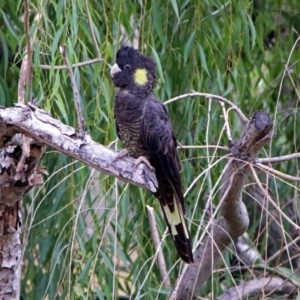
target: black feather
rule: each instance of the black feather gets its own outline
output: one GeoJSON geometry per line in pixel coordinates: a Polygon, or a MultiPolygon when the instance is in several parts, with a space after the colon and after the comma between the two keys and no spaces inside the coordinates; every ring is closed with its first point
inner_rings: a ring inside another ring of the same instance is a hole
{"type": "Polygon", "coordinates": [[[131,47],[122,47],[117,53],[116,61],[121,71],[117,72],[113,78],[115,85],[120,88],[116,95],[115,108],[115,116],[118,135],[123,142],[130,155],[136,158],[143,156],[147,158],[155,170],[159,186],[157,192],[153,194],[159,199],[169,230],[177,250],[180,256],[186,263],[193,263],[193,257],[189,235],[186,227],[184,218],[185,208],[180,176],[181,166],[176,147],[177,143],[167,111],[163,104],[154,96],[153,91],[155,80],[156,65],[152,59],[143,55],[131,47]],[[136,85],[134,79],[134,74],[136,70],[141,68],[147,69],[147,83],[144,85],[136,85]]]}

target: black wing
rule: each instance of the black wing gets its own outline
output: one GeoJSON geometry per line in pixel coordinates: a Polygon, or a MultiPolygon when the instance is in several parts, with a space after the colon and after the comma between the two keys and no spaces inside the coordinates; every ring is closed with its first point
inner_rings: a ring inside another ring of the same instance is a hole
{"type": "Polygon", "coordinates": [[[150,157],[150,163],[155,169],[159,185],[158,191],[154,194],[160,201],[167,224],[174,241],[175,245],[180,256],[185,262],[192,263],[193,259],[190,241],[188,231],[185,224],[184,217],[185,209],[180,177],[181,166],[176,147],[177,143],[167,112],[164,106],[159,100],[153,96],[147,102],[141,129],[141,138],[144,145],[147,150],[150,157]]]}

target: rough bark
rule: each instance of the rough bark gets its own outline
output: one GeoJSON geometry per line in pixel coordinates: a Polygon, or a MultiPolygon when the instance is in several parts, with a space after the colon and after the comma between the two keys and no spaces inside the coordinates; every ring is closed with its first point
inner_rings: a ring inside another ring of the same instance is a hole
{"type": "Polygon", "coordinates": [[[195,263],[191,265],[187,266],[183,274],[179,279],[170,298],[180,300],[195,299],[206,281],[222,258],[223,253],[232,241],[243,234],[247,229],[249,222],[248,214],[242,199],[242,193],[245,177],[248,171],[248,164],[253,163],[257,155],[257,151],[269,142],[272,137],[272,122],[268,114],[261,112],[256,112],[248,123],[244,132],[240,139],[231,149],[231,155],[222,179],[222,187],[220,192],[221,210],[221,217],[212,222],[208,235],[199,249],[195,252],[194,257],[195,263]]]}
{"type": "Polygon", "coordinates": [[[100,171],[118,178],[124,181],[147,189],[153,192],[156,192],[157,182],[154,171],[152,171],[144,164],[140,164],[136,170],[133,169],[134,159],[130,157],[125,157],[119,160],[113,161],[117,153],[104,146],[92,141],[90,136],[86,134],[85,139],[81,139],[75,129],[51,117],[49,113],[30,104],[26,105],[18,105],[12,108],[0,109],[0,122],[9,126],[14,130],[23,134],[44,145],[51,147],[84,163],[100,171]]]}
{"type": "Polygon", "coordinates": [[[24,194],[34,185],[42,183],[42,177],[38,172],[43,170],[38,165],[47,145],[103,172],[116,177],[124,181],[137,185],[155,192],[157,185],[155,174],[144,164],[138,165],[137,171],[133,169],[134,158],[126,157],[121,160],[113,161],[116,156],[115,152],[91,140],[89,134],[82,139],[74,128],[70,127],[51,117],[46,111],[39,109],[31,104],[25,105],[19,104],[12,108],[0,108],[0,235],[0,299],[19,299],[21,275],[21,259],[22,249],[20,239],[21,225],[20,202],[24,194]],[[24,147],[23,133],[27,138],[29,147],[24,147]]]}
{"type": "Polygon", "coordinates": [[[39,174],[37,174],[38,164],[45,150],[39,143],[31,142],[29,147],[28,156],[22,164],[22,168],[18,173],[16,169],[22,155],[22,138],[20,134],[17,134],[14,128],[0,121],[0,212],[0,299],[19,299],[21,276],[21,262],[22,252],[20,235],[21,233],[20,227],[21,223],[20,202],[25,192],[32,186],[40,182],[41,178],[39,174]]]}

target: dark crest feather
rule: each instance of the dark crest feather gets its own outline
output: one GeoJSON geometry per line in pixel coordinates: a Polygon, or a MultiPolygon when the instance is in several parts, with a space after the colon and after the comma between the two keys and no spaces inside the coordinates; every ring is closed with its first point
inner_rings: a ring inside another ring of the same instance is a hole
{"type": "Polygon", "coordinates": [[[134,67],[134,69],[140,68],[144,68],[155,78],[156,69],[156,65],[154,61],[151,58],[144,55],[139,52],[138,50],[128,46],[123,46],[123,47],[119,49],[117,53],[116,60],[117,63],[121,69],[127,64],[128,64],[134,67]]]}

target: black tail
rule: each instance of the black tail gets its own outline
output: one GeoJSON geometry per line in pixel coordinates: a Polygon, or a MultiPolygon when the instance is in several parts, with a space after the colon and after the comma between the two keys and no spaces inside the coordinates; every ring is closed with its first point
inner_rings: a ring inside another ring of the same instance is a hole
{"type": "Polygon", "coordinates": [[[159,200],[171,235],[178,253],[183,261],[189,264],[194,262],[192,253],[191,242],[189,236],[188,230],[185,223],[183,209],[181,204],[174,194],[172,187],[168,184],[167,180],[162,179],[164,178],[159,178],[159,186],[158,191],[154,194],[159,200]]]}

